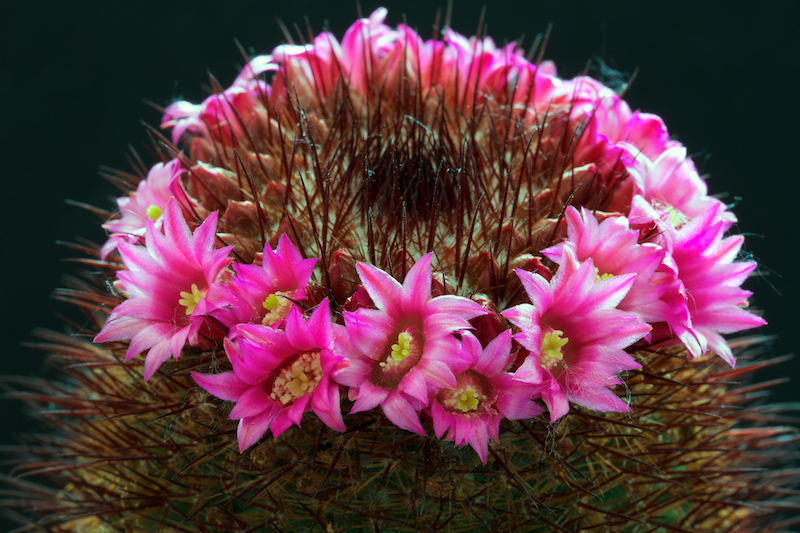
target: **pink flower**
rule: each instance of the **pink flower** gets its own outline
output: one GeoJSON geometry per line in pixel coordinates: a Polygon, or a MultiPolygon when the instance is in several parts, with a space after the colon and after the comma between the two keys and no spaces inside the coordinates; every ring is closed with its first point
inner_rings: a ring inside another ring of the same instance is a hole
{"type": "MultiPolygon", "coordinates": [[[[547,108],[552,90],[557,82],[552,62],[543,62],[539,67],[526,60],[514,42],[499,49],[490,38],[478,39],[465,37],[447,28],[442,40],[423,40],[414,30],[402,24],[394,30],[384,23],[387,13],[386,8],[377,8],[369,17],[358,20],[348,29],[340,44],[332,34],[326,32],[318,35],[307,45],[280,45],[269,56],[279,65],[281,74],[273,80],[271,99],[287,104],[295,95],[305,107],[320,101],[325,102],[337,89],[337,84],[343,79],[348,90],[363,97],[375,90],[382,91],[382,99],[397,99],[397,88],[401,81],[426,93],[432,90],[442,92],[449,103],[464,107],[475,106],[488,98],[505,102],[513,92],[516,103],[535,108],[543,113],[547,108]]],[[[524,122],[535,122],[535,115],[522,112],[524,122]]]]}
{"type": "Polygon", "coordinates": [[[278,101],[285,106],[296,96],[303,106],[309,106],[316,98],[321,98],[324,102],[342,76],[346,76],[341,64],[342,50],[338,41],[330,32],[322,32],[315,37],[312,43],[304,45],[284,44],[275,48],[271,54],[274,62],[279,65],[280,74],[272,80],[270,101],[278,101]]]}
{"type": "Polygon", "coordinates": [[[228,418],[240,421],[237,434],[241,453],[270,430],[276,438],[293,425],[300,425],[303,414],[312,410],[328,427],[343,432],[345,428],[341,413],[339,386],[330,378],[347,365],[347,361],[334,352],[334,331],[327,298],[314,309],[306,323],[297,307],[293,306],[287,318],[285,331],[254,324],[244,324],[237,327],[241,333],[235,342],[225,339],[226,353],[233,366],[233,371],[216,374],[191,373],[196,383],[213,395],[224,400],[237,402],[228,418]]]}
{"type": "Polygon", "coordinates": [[[292,300],[300,301],[306,298],[305,288],[318,259],[304,259],[286,234],[280,236],[276,250],[265,244],[262,266],[233,263],[234,274],[228,284],[216,285],[208,295],[209,305],[214,307],[210,314],[231,329],[235,324],[249,323],[260,323],[267,325],[279,326],[287,316],[292,306],[292,300]]]}
{"type": "Polygon", "coordinates": [[[396,32],[383,23],[388,12],[387,8],[377,8],[368,18],[360,19],[353,24],[346,32],[342,40],[342,65],[348,85],[363,95],[367,94],[370,78],[373,70],[393,47],[392,41],[396,38],[396,32]]]}
{"type": "Polygon", "coordinates": [[[715,204],[707,212],[688,222],[677,231],[667,231],[662,234],[664,243],[671,251],[671,256],[684,289],[690,320],[686,325],[677,328],[676,333],[694,357],[700,357],[708,348],[734,367],[734,357],[722,334],[728,334],[760,326],[766,323],[763,319],[744,310],[751,292],[741,289],[741,285],[757,265],[753,262],[745,261],[733,262],[743,243],[744,238],[740,235],[723,238],[724,233],[731,226],[729,219],[725,218],[722,204],[715,204]]]}
{"type": "Polygon", "coordinates": [[[184,101],[177,101],[167,107],[161,124],[162,128],[172,128],[172,140],[176,145],[185,131],[187,131],[230,142],[231,137],[240,138],[244,133],[242,126],[248,126],[260,106],[260,99],[265,99],[271,88],[263,81],[258,79],[259,75],[265,72],[277,70],[277,66],[270,56],[258,56],[247,64],[231,86],[221,93],[211,95],[202,103],[197,105],[184,101]]]}
{"type": "Polygon", "coordinates": [[[630,216],[631,224],[638,225],[658,221],[663,213],[668,215],[668,220],[674,228],[679,228],[688,221],[703,215],[713,208],[719,207],[720,217],[732,223],[737,220],[731,212],[726,211],[724,203],[707,195],[707,186],[698,174],[695,165],[686,155],[686,148],[680,145],[673,146],[658,156],[655,160],[651,160],[636,148],[626,143],[621,143],[628,153],[623,161],[635,184],[636,189],[632,204],[630,216]]]}
{"type": "Polygon", "coordinates": [[[570,80],[564,81],[558,88],[554,97],[555,101],[569,101],[572,105],[571,119],[576,122],[584,122],[587,126],[586,137],[602,136],[612,143],[617,144],[625,143],[653,161],[666,150],[679,145],[676,141],[670,141],[666,127],[660,117],[648,113],[632,112],[628,104],[618,94],[595,79],[585,76],[580,76],[570,80]]]}
{"type": "Polygon", "coordinates": [[[672,322],[676,313],[667,302],[661,299],[675,281],[675,276],[659,269],[666,252],[664,248],[653,243],[639,244],[639,232],[629,228],[628,221],[625,217],[610,217],[599,223],[593,214],[582,207],[580,212],[570,205],[565,214],[568,225],[568,239],[541,252],[557,264],[562,264],[563,248],[570,248],[579,263],[591,258],[598,278],[604,278],[626,274],[637,274],[630,289],[616,308],[636,314],[644,323],[672,322]]]}
{"type": "Polygon", "coordinates": [[[163,234],[156,228],[153,220],[148,220],[145,235],[145,247],[123,242],[119,242],[119,252],[128,270],[119,272],[118,277],[129,298],[112,311],[107,322],[93,341],[98,342],[131,340],[124,360],[129,360],[145,350],[149,350],[145,360],[145,382],[172,355],[176,360],[187,341],[197,345],[201,329],[206,322],[206,294],[230,262],[228,256],[232,246],[214,250],[216,233],[217,213],[212,213],[192,234],[176,201],[172,198],[167,204],[164,217],[163,234]]]}
{"type": "Polygon", "coordinates": [[[424,435],[417,412],[429,404],[429,393],[443,387],[456,388],[455,374],[468,367],[470,362],[467,354],[463,354],[453,333],[470,328],[468,320],[486,313],[477,303],[462,297],[448,295],[431,298],[431,254],[426,254],[408,272],[402,285],[387,273],[369,264],[357,263],[357,269],[363,284],[378,309],[361,308],[354,312],[344,312],[346,331],[337,338],[342,355],[350,359],[351,365],[336,377],[338,382],[351,388],[349,397],[356,400],[351,412],[355,413],[371,409],[379,405],[389,420],[399,427],[424,435]]]}
{"type": "Polygon", "coordinates": [[[502,418],[513,420],[529,419],[542,413],[542,408],[531,400],[531,386],[515,380],[507,371],[516,355],[511,353],[511,331],[507,330],[495,337],[484,350],[477,338],[467,332],[462,333],[462,351],[472,359],[468,369],[456,375],[456,387],[441,389],[432,395],[430,409],[436,436],[441,439],[447,431],[447,439],[459,446],[469,443],[486,465],[489,438],[499,443],[499,425],[502,418]]]}
{"type": "MultiPolygon", "coordinates": [[[[419,57],[418,61],[411,60],[412,73],[418,69],[422,88],[426,91],[441,92],[450,105],[468,108],[481,104],[488,99],[504,103],[511,97],[521,110],[520,118],[527,126],[536,125],[536,114],[528,112],[546,113],[555,88],[561,81],[557,79],[554,63],[546,61],[537,66],[526,60],[521,49],[512,42],[499,49],[491,38],[468,38],[449,28],[445,29],[443,39],[422,41],[420,37],[406,26],[400,25],[397,30],[398,40],[419,57]]],[[[402,57],[410,55],[404,49],[395,53],[402,57]]]]}
{"type": "Polygon", "coordinates": [[[638,320],[635,315],[615,308],[629,291],[634,282],[634,274],[624,274],[603,280],[596,280],[596,271],[591,259],[582,263],[578,262],[571,248],[563,247],[562,264],[550,282],[538,274],[515,270],[533,304],[522,304],[502,312],[504,316],[521,330],[513,337],[530,353],[515,374],[515,380],[540,386],[540,392],[550,411],[552,422],[569,412],[569,401],[596,411],[630,411],[628,405],[617,397],[610,388],[623,383],[615,374],[641,367],[624,349],[641,339],[651,328],[638,320]]]}
{"type": "Polygon", "coordinates": [[[116,248],[120,241],[136,243],[144,236],[148,221],[153,220],[157,229],[161,229],[163,218],[163,213],[168,201],[177,191],[180,199],[186,199],[177,180],[184,171],[181,167],[178,158],[166,163],[157,163],[150,170],[146,178],[139,182],[136,191],[127,196],[118,198],[117,203],[121,218],[108,221],[102,226],[112,234],[100,251],[102,260],[116,248]]]}

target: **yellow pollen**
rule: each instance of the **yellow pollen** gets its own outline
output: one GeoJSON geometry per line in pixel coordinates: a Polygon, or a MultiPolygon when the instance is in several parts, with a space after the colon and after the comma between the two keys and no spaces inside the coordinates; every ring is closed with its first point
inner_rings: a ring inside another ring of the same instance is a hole
{"type": "Polygon", "coordinates": [[[467,388],[458,396],[457,403],[457,408],[463,412],[466,412],[474,410],[477,408],[479,401],[479,394],[472,388],[467,388]]]}
{"type": "Polygon", "coordinates": [[[568,342],[568,338],[562,336],[564,331],[558,330],[552,330],[544,335],[541,346],[540,363],[545,369],[549,370],[555,365],[563,361],[564,354],[561,350],[568,342]]]}
{"type": "Polygon", "coordinates": [[[600,274],[598,267],[595,267],[595,282],[597,282],[602,280],[609,279],[614,277],[614,275],[609,273],[600,274]]]}
{"type": "Polygon", "coordinates": [[[191,315],[200,301],[207,295],[207,289],[200,291],[196,284],[191,284],[191,293],[184,291],[179,292],[182,299],[180,299],[178,303],[186,307],[186,316],[191,315]]]}
{"type": "Polygon", "coordinates": [[[285,405],[296,400],[301,397],[314,391],[323,374],[320,362],[320,352],[306,352],[299,356],[293,364],[283,369],[275,380],[270,394],[270,398],[285,405]]]}
{"type": "Polygon", "coordinates": [[[150,204],[146,209],[146,213],[149,218],[154,221],[158,219],[162,214],[162,209],[158,206],[154,204],[150,204]]]}
{"type": "Polygon", "coordinates": [[[262,325],[271,325],[283,319],[288,315],[292,305],[292,301],[285,297],[284,293],[280,292],[270,294],[262,303],[262,305],[267,312],[262,321],[262,325]]]}

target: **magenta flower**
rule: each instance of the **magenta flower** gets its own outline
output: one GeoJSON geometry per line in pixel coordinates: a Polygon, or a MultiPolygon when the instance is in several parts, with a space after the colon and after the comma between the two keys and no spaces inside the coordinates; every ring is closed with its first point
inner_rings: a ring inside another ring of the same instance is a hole
{"type": "Polygon", "coordinates": [[[324,101],[334,90],[339,79],[346,80],[348,88],[359,94],[366,95],[369,89],[368,80],[381,80],[382,65],[387,62],[384,58],[394,47],[396,32],[383,23],[387,14],[386,8],[378,8],[367,18],[359,19],[345,32],[341,45],[333,34],[324,32],[316,36],[310,44],[304,45],[286,44],[278,46],[271,54],[273,61],[280,65],[281,76],[273,81],[273,95],[283,101],[289,101],[295,96],[306,105],[319,98],[324,101]]]}
{"type": "Polygon", "coordinates": [[[379,405],[389,420],[399,427],[424,435],[417,411],[428,405],[430,393],[442,387],[456,388],[455,373],[459,373],[470,365],[469,357],[460,350],[459,343],[453,334],[470,328],[468,320],[486,313],[477,303],[462,297],[448,295],[431,298],[431,254],[426,254],[409,270],[402,285],[386,272],[366,263],[357,263],[357,269],[363,284],[378,309],[361,308],[354,312],[344,312],[346,331],[337,338],[342,355],[350,359],[351,365],[336,376],[336,381],[351,388],[349,397],[356,400],[351,412],[355,413],[371,409],[379,405]]]}
{"type": "Polygon", "coordinates": [[[635,184],[635,191],[630,214],[631,224],[638,225],[660,220],[665,213],[672,227],[679,228],[690,220],[703,215],[715,207],[720,207],[719,216],[732,223],[736,221],[735,215],[725,209],[724,203],[707,195],[707,186],[699,175],[693,162],[687,157],[686,148],[681,145],[673,146],[652,160],[629,143],[620,143],[627,152],[627,156],[623,159],[626,167],[635,184]]]}
{"type": "Polygon", "coordinates": [[[331,319],[328,300],[324,299],[314,310],[306,323],[296,305],[288,313],[285,331],[254,324],[244,324],[236,327],[241,331],[236,341],[225,340],[226,353],[233,366],[233,371],[216,374],[191,373],[195,382],[211,394],[221,399],[237,403],[228,418],[239,421],[237,433],[241,453],[257,441],[270,429],[276,438],[293,425],[300,425],[304,412],[313,411],[328,427],[343,432],[345,428],[341,413],[339,387],[331,378],[349,363],[334,351],[334,326],[331,319]]]}
{"type": "Polygon", "coordinates": [[[744,238],[740,235],[723,238],[724,234],[731,224],[724,214],[722,204],[716,204],[704,214],[688,222],[675,232],[667,231],[662,234],[666,246],[671,249],[672,258],[685,292],[685,297],[690,317],[689,323],[677,329],[676,333],[694,357],[702,356],[708,348],[734,367],[735,363],[731,350],[722,335],[758,327],[766,323],[763,319],[744,310],[751,292],[741,289],[741,285],[756,266],[755,262],[743,261],[733,262],[743,243],[744,238]]]}
{"type": "Polygon", "coordinates": [[[680,144],[676,141],[671,141],[665,125],[660,117],[652,114],[631,111],[630,106],[613,90],[594,79],[586,76],[579,76],[571,80],[565,80],[559,85],[554,97],[555,102],[569,102],[571,106],[571,121],[586,123],[587,130],[582,136],[588,139],[599,135],[616,145],[632,147],[649,159],[654,160],[667,150],[680,144]]]}
{"type": "Polygon", "coordinates": [[[624,217],[610,217],[599,223],[593,214],[582,207],[580,212],[570,205],[565,214],[568,225],[568,239],[541,252],[557,264],[562,264],[563,249],[569,247],[579,263],[591,258],[596,271],[596,277],[602,279],[623,274],[637,274],[630,289],[616,308],[636,314],[644,323],[668,322],[673,323],[680,311],[674,311],[667,301],[661,299],[675,282],[675,276],[659,268],[666,253],[665,249],[653,243],[639,244],[639,232],[629,228],[628,220],[624,217]]]}
{"type": "Polygon", "coordinates": [[[530,353],[513,377],[519,381],[541,386],[540,392],[550,411],[552,422],[569,412],[569,401],[596,411],[630,411],[628,405],[617,397],[611,389],[622,382],[615,374],[641,367],[624,349],[640,339],[650,331],[650,327],[637,319],[635,315],[616,308],[633,286],[635,274],[624,274],[598,281],[592,259],[579,264],[571,248],[563,247],[562,264],[550,282],[540,275],[520,270],[516,271],[532,303],[522,304],[502,312],[504,316],[521,330],[513,337],[530,353]]]}
{"type": "Polygon", "coordinates": [[[388,12],[387,8],[377,8],[368,18],[360,19],[353,24],[346,32],[342,40],[342,65],[349,85],[360,94],[367,94],[372,68],[377,66],[392,47],[396,32],[383,23],[388,12]]]}
{"type": "Polygon", "coordinates": [[[102,260],[116,248],[120,241],[124,241],[132,243],[139,243],[145,232],[149,220],[154,221],[156,229],[161,229],[164,210],[169,199],[173,197],[177,191],[181,199],[186,199],[177,180],[184,171],[181,167],[178,158],[166,163],[157,163],[150,170],[146,178],[139,182],[137,189],[128,196],[118,198],[117,203],[121,217],[104,223],[102,227],[112,234],[103,246],[100,253],[102,260]]]}
{"type": "Polygon", "coordinates": [[[260,99],[265,99],[271,87],[257,77],[265,72],[277,70],[277,66],[269,56],[257,56],[247,64],[231,86],[221,93],[211,95],[202,103],[198,105],[183,101],[177,101],[167,107],[161,124],[161,128],[172,128],[172,140],[176,145],[185,131],[189,131],[198,134],[206,135],[211,138],[230,142],[232,137],[240,138],[244,133],[243,126],[247,127],[255,120],[260,104],[260,99]]]}
{"type": "Polygon", "coordinates": [[[228,256],[232,246],[214,250],[216,233],[217,213],[212,213],[192,234],[176,201],[172,198],[167,204],[164,216],[163,233],[156,229],[154,220],[148,220],[145,235],[145,247],[123,242],[119,242],[119,252],[128,270],[118,272],[118,277],[129,298],[112,311],[104,327],[95,338],[95,342],[131,340],[124,360],[129,360],[145,350],[149,350],[146,357],[144,377],[146,382],[171,354],[176,360],[186,342],[197,344],[204,324],[207,304],[205,297],[209,287],[218,281],[221,273],[231,261],[228,256]]]}
{"type": "Polygon", "coordinates": [[[300,301],[306,298],[306,287],[318,259],[304,259],[286,234],[280,236],[276,250],[265,244],[262,266],[233,263],[234,274],[228,284],[217,284],[208,295],[209,305],[215,308],[209,313],[230,329],[236,324],[257,323],[278,327],[287,316],[292,306],[292,300],[300,301]]]}
{"type": "Polygon", "coordinates": [[[279,65],[280,76],[275,76],[271,85],[271,101],[279,100],[284,103],[291,101],[295,94],[302,105],[309,106],[316,97],[325,100],[329,93],[333,91],[340,76],[346,75],[341,66],[342,51],[338,41],[330,32],[322,32],[314,38],[313,42],[305,45],[283,44],[275,48],[269,57],[279,65]]]}
{"type": "Polygon", "coordinates": [[[467,332],[462,333],[461,349],[471,360],[469,367],[456,376],[456,387],[444,388],[432,394],[430,409],[436,436],[441,439],[447,431],[446,440],[452,441],[459,447],[468,442],[486,465],[489,439],[499,442],[499,425],[502,418],[513,420],[529,419],[542,413],[541,407],[530,399],[532,387],[515,380],[507,371],[516,355],[511,353],[511,331],[507,330],[495,337],[484,350],[476,337],[467,332]]]}
{"type": "MultiPolygon", "coordinates": [[[[273,78],[269,100],[286,105],[296,97],[303,106],[314,106],[336,94],[338,80],[345,79],[348,90],[365,97],[373,90],[380,90],[384,99],[393,100],[398,97],[396,89],[400,76],[405,77],[412,86],[418,85],[424,91],[444,91],[447,101],[462,107],[478,105],[487,98],[508,99],[508,86],[532,87],[531,92],[520,90],[514,93],[515,102],[526,108],[533,107],[542,113],[547,109],[553,88],[558,82],[553,62],[545,61],[538,66],[526,60],[513,42],[499,49],[490,38],[478,39],[465,37],[448,28],[441,40],[423,40],[413,29],[401,24],[395,30],[384,24],[387,13],[386,8],[377,8],[369,17],[358,20],[347,30],[340,44],[334,35],[323,31],[307,45],[284,44],[279,46],[269,55],[251,60],[260,64],[279,65],[280,75],[273,78]]],[[[182,114],[196,116],[199,112],[182,101],[182,114]]],[[[536,121],[535,115],[520,111],[521,119],[529,125],[536,121]]],[[[163,126],[168,127],[176,122],[167,116],[163,126]]],[[[353,105],[360,105],[357,98],[353,105]]]]}

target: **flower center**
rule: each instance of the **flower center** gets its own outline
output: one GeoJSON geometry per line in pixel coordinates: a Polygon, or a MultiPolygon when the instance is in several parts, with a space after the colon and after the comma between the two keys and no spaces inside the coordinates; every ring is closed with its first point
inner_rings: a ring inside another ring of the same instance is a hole
{"type": "Polygon", "coordinates": [[[608,273],[600,274],[600,271],[598,267],[595,267],[595,282],[601,281],[607,279],[613,278],[615,276],[612,274],[608,273]]]}
{"type": "Polygon", "coordinates": [[[553,330],[543,335],[540,353],[540,363],[543,368],[549,370],[557,364],[563,361],[564,354],[561,349],[568,343],[568,338],[562,336],[564,331],[558,330],[553,330]]]}
{"type": "Polygon", "coordinates": [[[397,343],[396,343],[391,346],[391,351],[386,363],[381,363],[381,367],[387,364],[394,365],[401,363],[404,359],[410,355],[411,349],[411,343],[413,339],[412,335],[409,333],[404,331],[399,334],[397,343]]]}
{"type": "Polygon", "coordinates": [[[665,212],[668,214],[670,222],[675,229],[677,229],[684,225],[688,220],[687,216],[669,203],[655,199],[651,201],[652,206],[657,209],[665,212]]]}
{"type": "Polygon", "coordinates": [[[155,221],[161,216],[163,212],[161,208],[158,205],[152,204],[147,207],[146,212],[147,216],[152,220],[155,221]]]}
{"type": "Polygon", "coordinates": [[[424,342],[418,327],[414,326],[407,326],[399,333],[396,342],[391,345],[382,359],[375,368],[373,372],[373,382],[377,385],[387,388],[393,388],[397,386],[402,378],[421,358],[424,342]]]}
{"type": "Polygon", "coordinates": [[[197,305],[207,294],[207,289],[200,291],[196,284],[191,284],[191,292],[181,291],[180,293],[181,299],[177,302],[187,308],[185,312],[187,316],[191,315],[194,311],[197,305]]]}
{"type": "Polygon", "coordinates": [[[302,353],[292,364],[282,369],[273,382],[270,398],[285,405],[295,401],[304,395],[312,393],[321,379],[323,374],[320,361],[320,351],[302,353]]]}
{"type": "Polygon", "coordinates": [[[469,370],[457,376],[455,389],[443,389],[436,395],[439,402],[445,410],[452,413],[465,415],[476,414],[476,410],[482,413],[496,414],[487,395],[487,384],[484,377],[471,370],[469,370]]]}
{"type": "Polygon", "coordinates": [[[262,304],[262,305],[267,312],[262,320],[262,325],[272,325],[287,317],[291,308],[293,302],[286,297],[285,293],[279,292],[268,295],[262,304]]]}

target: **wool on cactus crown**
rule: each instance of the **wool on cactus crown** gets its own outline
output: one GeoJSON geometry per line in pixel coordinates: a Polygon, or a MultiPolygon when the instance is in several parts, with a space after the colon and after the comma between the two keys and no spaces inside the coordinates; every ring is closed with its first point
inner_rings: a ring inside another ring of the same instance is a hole
{"type": "Polygon", "coordinates": [[[736,219],[724,204],[710,195],[682,145],[670,139],[661,118],[631,110],[619,94],[588,77],[562,80],[540,50],[527,58],[512,44],[499,48],[487,37],[467,38],[447,28],[426,42],[407,26],[386,27],[383,9],[353,24],[340,42],[327,32],[248,60],[240,76],[226,90],[213,79],[214,93],[201,103],[175,102],[164,110],[163,133],[153,127],[157,164],[137,177],[118,174],[120,216],[104,221],[110,237],[102,247],[76,246],[96,272],[57,294],[86,310],[94,343],[49,331],[41,334],[68,384],[37,380],[13,395],[34,405],[51,429],[21,450],[15,475],[3,478],[23,531],[470,531],[780,531],[794,523],[782,514],[795,505],[792,445],[798,435],[777,408],[753,403],[769,384],[741,385],[742,379],[779,360],[759,360],[761,336],[727,341],[722,335],[760,326],[764,321],[746,309],[750,293],[740,288],[755,263],[736,260],[743,238],[724,235],[736,219]]]}

